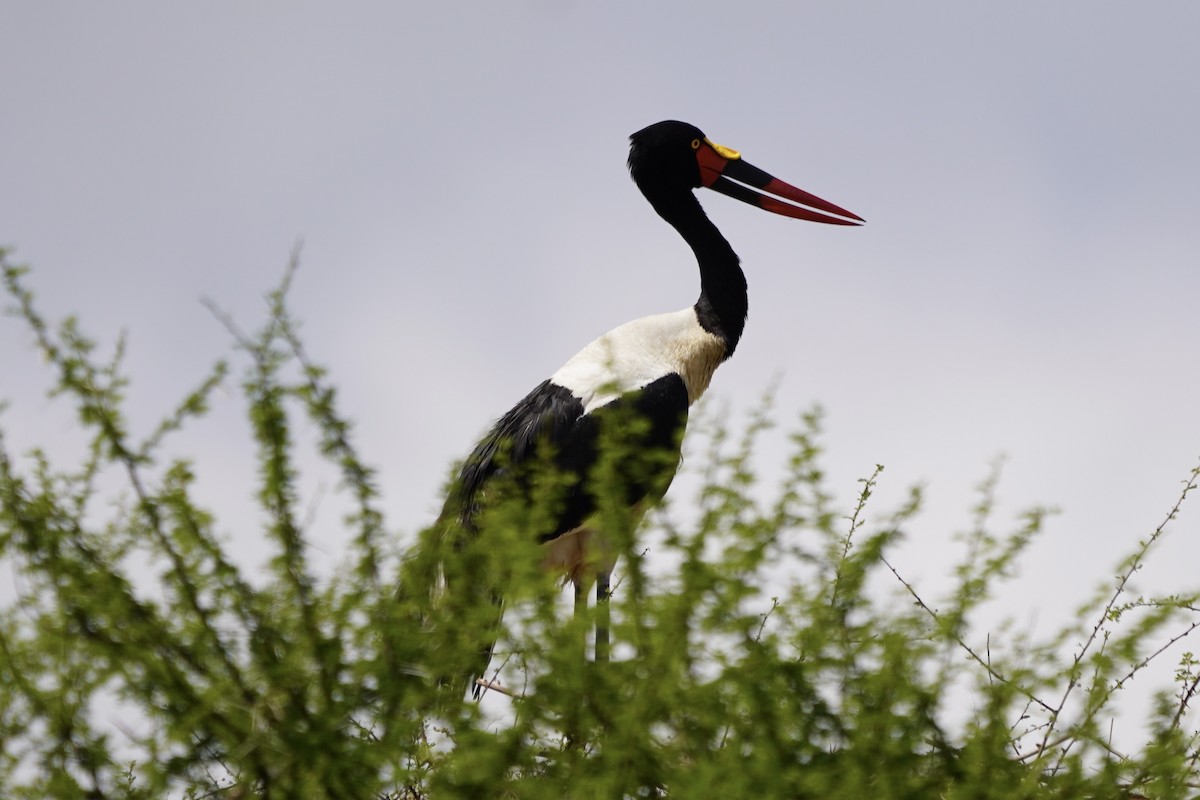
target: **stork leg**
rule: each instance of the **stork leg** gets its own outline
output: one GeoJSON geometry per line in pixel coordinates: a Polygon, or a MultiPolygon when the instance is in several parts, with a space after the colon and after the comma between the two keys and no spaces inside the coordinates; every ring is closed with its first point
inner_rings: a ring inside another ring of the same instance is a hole
{"type": "Polygon", "coordinates": [[[574,591],[574,613],[577,618],[586,612],[587,603],[586,590],[584,584],[579,580],[573,580],[572,583],[574,591]]]}
{"type": "Polygon", "coordinates": [[[601,572],[597,577],[596,585],[597,617],[595,639],[595,662],[607,662],[610,657],[611,646],[609,637],[610,613],[609,599],[610,595],[610,574],[601,572]]]}
{"type": "MultiPolygon", "coordinates": [[[[574,614],[577,621],[582,617],[586,615],[588,601],[586,584],[581,580],[576,579],[572,581],[574,592],[574,614]]],[[[583,628],[580,644],[580,655],[582,660],[586,662],[586,651],[587,637],[586,628],[583,628]]]]}

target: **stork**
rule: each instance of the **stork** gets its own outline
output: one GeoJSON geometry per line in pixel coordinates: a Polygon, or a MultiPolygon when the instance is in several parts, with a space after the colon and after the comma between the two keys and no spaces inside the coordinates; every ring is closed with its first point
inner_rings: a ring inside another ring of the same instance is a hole
{"type": "MultiPolygon", "coordinates": [[[[676,471],[689,408],[705,392],[716,368],[735,353],[747,316],[747,284],[736,253],[702,209],[692,189],[707,188],[782,216],[838,225],[861,225],[859,216],[775,178],[743,160],[738,152],[712,142],[698,127],[678,121],[662,121],[632,134],[628,165],[633,180],[658,214],[679,233],[693,251],[699,267],[701,290],[696,303],[681,310],[637,319],[611,330],[582,349],[502,416],[464,462],[440,517],[473,534],[487,536],[477,525],[479,512],[499,478],[521,472],[522,465],[548,459],[563,476],[566,497],[543,527],[527,532],[542,545],[545,567],[574,584],[576,613],[587,606],[587,590],[595,583],[597,604],[604,607],[596,627],[595,659],[608,659],[607,602],[617,549],[599,526],[594,491],[589,488],[590,466],[596,461],[605,424],[630,412],[644,419],[632,445],[668,457],[653,459],[652,469],[630,470],[625,495],[635,518],[664,494],[676,471]]],[[[489,642],[482,652],[481,677],[495,642],[489,642]]],[[[499,615],[499,587],[491,587],[496,601],[499,615]]]]}

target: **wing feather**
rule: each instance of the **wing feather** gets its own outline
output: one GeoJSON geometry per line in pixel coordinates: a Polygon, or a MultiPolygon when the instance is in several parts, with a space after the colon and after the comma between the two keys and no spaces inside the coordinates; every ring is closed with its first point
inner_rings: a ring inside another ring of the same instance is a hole
{"type": "MultiPolygon", "coordinates": [[[[465,461],[442,515],[457,514],[462,525],[473,530],[476,516],[492,482],[541,457],[551,456],[554,465],[568,475],[566,501],[551,528],[537,532],[538,541],[547,542],[579,526],[593,510],[594,501],[584,482],[597,456],[604,423],[630,411],[650,422],[637,444],[648,450],[673,450],[676,454],[687,414],[688,392],[681,377],[672,373],[586,414],[582,402],[569,389],[546,380],[502,416],[465,461]]],[[[673,461],[668,474],[652,481],[634,480],[629,489],[629,503],[638,502],[650,493],[664,493],[675,470],[673,461]]]]}

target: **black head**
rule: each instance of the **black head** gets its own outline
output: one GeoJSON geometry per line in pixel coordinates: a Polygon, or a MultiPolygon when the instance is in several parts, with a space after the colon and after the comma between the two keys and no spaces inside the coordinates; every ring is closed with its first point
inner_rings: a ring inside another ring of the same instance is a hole
{"type": "Polygon", "coordinates": [[[745,162],[737,151],[711,142],[696,125],[670,120],[657,123],[632,134],[628,165],[634,181],[660,214],[667,216],[675,211],[696,206],[688,197],[694,188],[705,187],[776,214],[801,219],[838,225],[858,225],[864,221],[859,216],[780,180],[745,162]]]}
{"type": "Polygon", "coordinates": [[[669,120],[650,125],[630,136],[631,145],[628,160],[628,167],[635,182],[651,201],[665,192],[676,193],[693,189],[701,186],[700,170],[696,159],[696,149],[707,139],[700,129],[687,123],[669,120]]]}

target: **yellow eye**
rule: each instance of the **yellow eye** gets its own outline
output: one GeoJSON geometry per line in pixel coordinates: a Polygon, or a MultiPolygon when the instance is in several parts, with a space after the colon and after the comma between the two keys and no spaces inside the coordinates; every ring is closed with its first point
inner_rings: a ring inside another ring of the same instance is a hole
{"type": "Polygon", "coordinates": [[[691,146],[693,150],[698,150],[701,143],[700,139],[692,139],[691,146]]]}

